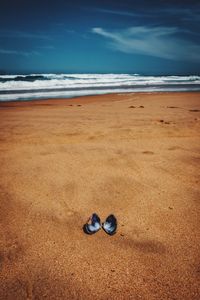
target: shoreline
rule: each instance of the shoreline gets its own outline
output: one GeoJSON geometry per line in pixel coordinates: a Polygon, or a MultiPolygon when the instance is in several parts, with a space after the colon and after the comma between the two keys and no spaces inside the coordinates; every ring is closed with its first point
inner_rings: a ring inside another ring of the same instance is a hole
{"type": "Polygon", "coordinates": [[[116,96],[128,96],[145,95],[143,96],[150,95],[163,95],[174,94],[178,95],[191,94],[200,94],[200,91],[172,91],[160,92],[154,91],[156,92],[133,92],[117,93],[99,94],[89,95],[77,96],[70,98],[58,98],[60,97],[52,98],[42,98],[40,99],[22,100],[0,101],[0,107],[11,107],[15,105],[20,106],[37,105],[49,105],[64,104],[69,103],[67,104],[78,103],[90,103],[95,102],[102,98],[101,101],[107,101],[103,98],[107,97],[111,99],[112,98],[116,96]]]}

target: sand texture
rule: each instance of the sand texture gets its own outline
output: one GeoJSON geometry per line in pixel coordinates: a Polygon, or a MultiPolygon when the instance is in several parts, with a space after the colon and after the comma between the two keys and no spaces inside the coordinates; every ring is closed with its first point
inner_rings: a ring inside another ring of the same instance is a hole
{"type": "Polygon", "coordinates": [[[22,300],[27,299],[157,299],[179,299],[183,300],[200,299],[200,155],[200,93],[163,93],[147,94],[120,94],[86,97],[73,100],[58,100],[0,103],[0,276],[0,299],[22,300]],[[114,213],[118,220],[118,232],[113,237],[109,236],[102,230],[91,236],[84,234],[81,228],[92,212],[98,213],[103,221],[110,213],[114,213]]]}

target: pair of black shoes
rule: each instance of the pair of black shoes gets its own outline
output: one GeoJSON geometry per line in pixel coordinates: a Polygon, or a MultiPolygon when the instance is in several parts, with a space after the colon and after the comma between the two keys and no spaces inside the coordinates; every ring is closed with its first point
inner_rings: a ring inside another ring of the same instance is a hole
{"type": "Polygon", "coordinates": [[[100,230],[101,228],[102,227],[105,232],[110,235],[112,235],[116,233],[117,227],[117,220],[114,215],[110,215],[106,218],[105,222],[101,224],[101,221],[99,217],[96,213],[93,213],[91,217],[90,217],[88,221],[83,227],[83,229],[86,234],[93,234],[100,230]]]}

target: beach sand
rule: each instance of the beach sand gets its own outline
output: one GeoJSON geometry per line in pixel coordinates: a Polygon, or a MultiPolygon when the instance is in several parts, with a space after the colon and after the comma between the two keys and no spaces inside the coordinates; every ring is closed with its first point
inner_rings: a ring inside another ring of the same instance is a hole
{"type": "Polygon", "coordinates": [[[0,163],[1,167],[0,190],[0,299],[149,299],[200,299],[200,184],[200,93],[139,93],[137,94],[117,94],[85,97],[74,99],[0,103],[0,163]],[[91,237],[83,233],[82,226],[93,212],[97,212],[103,221],[110,213],[114,213],[118,220],[118,232],[113,236],[109,236],[102,230],[91,237]]]}

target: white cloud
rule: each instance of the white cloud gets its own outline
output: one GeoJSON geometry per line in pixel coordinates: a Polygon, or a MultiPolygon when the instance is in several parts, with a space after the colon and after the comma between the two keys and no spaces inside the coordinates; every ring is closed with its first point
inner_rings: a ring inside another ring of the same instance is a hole
{"type": "Polygon", "coordinates": [[[48,35],[44,34],[40,32],[32,33],[34,32],[27,32],[15,30],[0,30],[0,37],[18,38],[33,39],[51,40],[51,37],[48,35]]]}
{"type": "Polygon", "coordinates": [[[200,61],[200,45],[187,39],[177,37],[177,34],[181,32],[178,28],[174,27],[157,27],[135,26],[136,27],[131,27],[124,30],[115,31],[111,31],[105,30],[99,27],[97,28],[93,28],[92,32],[101,36],[107,39],[108,43],[107,45],[113,50],[117,50],[126,53],[133,53],[147,55],[162,58],[173,60],[193,61],[200,61]]]}
{"type": "Polygon", "coordinates": [[[37,48],[45,50],[54,50],[55,48],[55,46],[51,45],[44,45],[40,46],[37,46],[37,48]]]}
{"type": "Polygon", "coordinates": [[[185,8],[176,6],[172,6],[154,7],[147,10],[135,10],[134,12],[130,10],[128,11],[123,10],[119,10],[100,8],[93,8],[92,10],[98,13],[115,15],[131,17],[138,18],[160,18],[164,17],[165,18],[167,17],[169,20],[169,16],[173,16],[178,17],[178,19],[186,21],[199,22],[200,20],[200,6],[198,5],[197,5],[190,7],[185,8]]]}
{"type": "Polygon", "coordinates": [[[74,34],[76,32],[74,30],[70,29],[65,29],[65,32],[69,34],[74,34]]]}
{"type": "Polygon", "coordinates": [[[190,8],[177,7],[176,9],[175,7],[161,8],[158,9],[158,13],[160,12],[163,16],[163,14],[168,15],[174,16],[178,17],[183,20],[186,21],[199,22],[200,20],[200,6],[198,5],[195,6],[190,8]]]}
{"type": "Polygon", "coordinates": [[[15,55],[20,55],[28,57],[34,55],[40,55],[40,53],[36,51],[20,51],[16,50],[4,49],[0,49],[0,54],[15,55]]]}
{"type": "Polygon", "coordinates": [[[135,13],[128,11],[122,11],[109,9],[95,8],[96,9],[92,9],[96,12],[108,14],[118,15],[132,17],[144,16],[144,13],[141,13],[143,14],[137,12],[135,13]]]}

